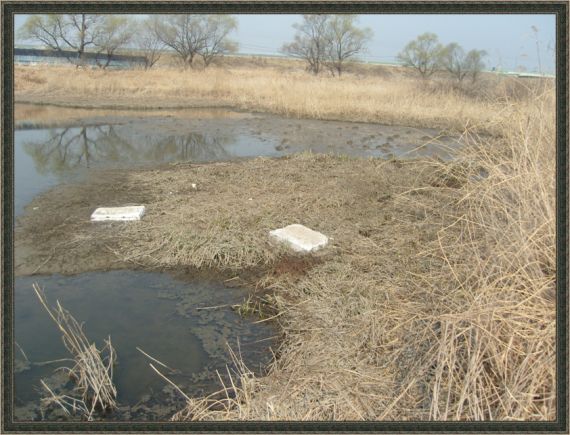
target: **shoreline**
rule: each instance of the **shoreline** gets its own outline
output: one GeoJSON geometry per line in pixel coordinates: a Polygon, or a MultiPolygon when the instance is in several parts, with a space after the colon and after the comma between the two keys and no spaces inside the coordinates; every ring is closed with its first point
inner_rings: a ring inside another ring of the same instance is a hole
{"type": "MultiPolygon", "coordinates": [[[[82,109],[88,111],[94,111],[98,110],[111,112],[122,111],[129,113],[139,113],[148,114],[155,112],[154,114],[160,116],[159,112],[203,110],[226,110],[239,113],[275,117],[291,120],[332,122],[362,124],[399,128],[438,129],[448,134],[458,134],[460,130],[455,129],[450,125],[443,123],[429,126],[423,123],[392,123],[388,120],[379,120],[344,118],[336,116],[322,117],[300,116],[291,116],[275,111],[269,111],[262,108],[257,109],[253,107],[242,107],[236,104],[231,104],[214,100],[200,100],[190,104],[164,103],[155,104],[149,103],[142,103],[137,100],[121,99],[121,101],[114,104],[107,104],[108,99],[102,100],[106,103],[83,103],[73,99],[60,100],[56,99],[46,101],[46,98],[15,97],[14,105],[26,105],[40,107],[50,107],[66,109],[82,109]]],[[[50,123],[34,123],[30,125],[23,121],[14,120],[14,130],[23,129],[54,128],[72,126],[75,124],[65,124],[62,120],[50,123]]]]}

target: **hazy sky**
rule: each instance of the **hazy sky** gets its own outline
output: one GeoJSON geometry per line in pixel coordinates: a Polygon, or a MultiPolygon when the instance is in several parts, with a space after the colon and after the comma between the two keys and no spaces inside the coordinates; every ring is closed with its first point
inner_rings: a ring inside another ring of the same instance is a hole
{"type": "MultiPolygon", "coordinates": [[[[394,62],[397,54],[408,42],[424,32],[432,32],[438,35],[442,43],[457,42],[466,49],[482,49],[487,51],[486,63],[489,68],[494,67],[512,71],[519,67],[523,67],[529,71],[538,71],[538,55],[544,72],[554,72],[555,34],[555,14],[529,15],[512,14],[482,15],[445,15],[441,14],[423,15],[375,15],[359,15],[359,25],[372,28],[374,35],[367,52],[362,58],[369,61],[394,62]],[[538,30],[538,51],[535,35],[530,26],[535,26],[538,30]]],[[[289,42],[294,34],[293,24],[302,20],[301,15],[236,15],[240,26],[233,36],[240,44],[240,52],[256,54],[277,54],[284,43],[289,42]]],[[[16,30],[22,25],[26,16],[20,15],[15,17],[16,30]]]]}

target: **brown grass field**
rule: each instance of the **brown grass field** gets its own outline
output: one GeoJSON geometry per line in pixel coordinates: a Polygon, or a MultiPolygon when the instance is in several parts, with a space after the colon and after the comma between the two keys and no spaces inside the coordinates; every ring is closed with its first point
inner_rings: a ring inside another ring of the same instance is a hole
{"type": "Polygon", "coordinates": [[[229,276],[255,276],[247,283],[257,288],[252,300],[266,307],[281,329],[283,339],[266,376],[256,378],[243,365],[224,392],[207,398],[191,398],[174,420],[550,420],[555,418],[555,113],[553,85],[547,82],[523,82],[489,75],[477,88],[457,89],[440,80],[424,83],[413,77],[388,70],[378,74],[358,69],[340,78],[314,77],[297,68],[270,63],[263,65],[223,65],[204,71],[183,71],[166,68],[148,71],[77,70],[66,67],[16,67],[16,101],[55,103],[88,107],[177,107],[214,104],[297,117],[350,120],[442,128],[462,133],[468,145],[454,162],[346,158],[305,153],[285,158],[201,165],[177,165],[161,170],[132,170],[120,182],[124,192],[118,192],[116,180],[94,186],[65,186],[34,200],[33,204],[52,205],[50,231],[34,235],[34,228],[49,227],[32,216],[23,219],[22,228],[47,255],[58,243],[69,258],[106,246],[113,250],[115,263],[148,268],[203,268],[221,270],[229,276]],[[84,213],[98,195],[114,195],[118,202],[127,190],[130,197],[144,199],[152,212],[139,224],[108,233],[105,239],[91,226],[57,227],[70,215],[84,213]],[[334,238],[331,247],[307,260],[296,260],[267,243],[267,231],[298,220],[334,238]],[[194,181],[201,187],[197,192],[187,188],[194,181]],[[174,196],[165,200],[165,188],[174,196]]]}
{"type": "Polygon", "coordinates": [[[122,70],[76,69],[71,65],[55,67],[16,66],[15,96],[17,102],[48,103],[68,106],[106,108],[173,108],[209,106],[226,106],[249,111],[269,112],[289,117],[369,122],[420,127],[443,128],[463,132],[466,128],[495,131],[494,123],[498,116],[508,116],[515,106],[508,104],[501,104],[493,97],[497,95],[516,99],[517,107],[528,103],[519,96],[531,93],[529,85],[489,74],[484,83],[458,90],[444,82],[423,82],[395,67],[385,69],[381,77],[366,71],[345,74],[341,79],[307,74],[302,68],[269,63],[266,67],[243,65],[232,68],[225,66],[203,70],[181,70],[177,68],[165,68],[145,70],[122,70]]]}

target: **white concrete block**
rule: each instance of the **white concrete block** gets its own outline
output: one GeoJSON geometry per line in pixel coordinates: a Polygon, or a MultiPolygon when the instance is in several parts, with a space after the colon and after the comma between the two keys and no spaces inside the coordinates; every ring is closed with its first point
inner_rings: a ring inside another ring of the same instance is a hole
{"type": "Polygon", "coordinates": [[[309,252],[318,250],[327,245],[328,241],[328,237],[319,232],[310,229],[300,224],[293,224],[286,227],[270,231],[270,236],[276,240],[286,243],[291,246],[292,249],[298,252],[309,252]]]}
{"type": "Polygon", "coordinates": [[[145,212],[145,206],[127,206],[125,207],[106,207],[98,208],[92,213],[91,217],[91,221],[127,221],[140,220],[145,212]]]}

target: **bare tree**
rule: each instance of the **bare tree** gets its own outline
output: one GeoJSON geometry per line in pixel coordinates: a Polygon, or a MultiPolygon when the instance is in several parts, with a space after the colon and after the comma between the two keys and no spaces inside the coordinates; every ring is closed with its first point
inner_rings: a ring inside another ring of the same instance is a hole
{"type": "Polygon", "coordinates": [[[457,43],[450,43],[441,51],[441,66],[446,70],[461,84],[466,77],[470,76],[474,83],[478,78],[480,73],[485,66],[481,59],[486,55],[486,52],[482,50],[470,50],[469,52],[465,53],[464,49],[457,43]]]}
{"type": "Polygon", "coordinates": [[[94,42],[94,44],[97,49],[97,54],[105,54],[105,60],[102,64],[97,57],[96,62],[98,66],[104,69],[108,67],[116,51],[124,46],[131,41],[134,31],[134,25],[131,19],[121,16],[110,16],[105,16],[100,25],[100,30],[94,42]]]}
{"type": "Polygon", "coordinates": [[[441,59],[442,67],[447,70],[460,84],[469,72],[467,68],[464,49],[458,43],[450,43],[442,50],[441,59]]]}
{"type": "Polygon", "coordinates": [[[475,83],[479,77],[485,66],[483,59],[487,54],[487,52],[483,50],[471,50],[466,54],[465,61],[465,68],[468,72],[468,74],[471,78],[472,82],[475,83]]]}
{"type": "Polygon", "coordinates": [[[158,36],[157,31],[159,23],[159,17],[154,15],[138,24],[136,31],[135,40],[136,47],[140,50],[145,59],[145,69],[150,69],[157,63],[161,56],[164,44],[158,36]]]}
{"type": "Polygon", "coordinates": [[[338,74],[339,77],[342,74],[344,61],[353,58],[360,54],[366,49],[366,45],[371,39],[373,34],[371,28],[360,29],[356,27],[357,16],[352,15],[333,15],[327,22],[325,34],[326,48],[326,64],[333,75],[338,74]]]}
{"type": "Polygon", "coordinates": [[[204,42],[204,38],[202,18],[197,15],[186,15],[178,15],[162,16],[156,26],[157,35],[160,41],[165,45],[175,51],[181,60],[184,67],[194,67],[193,63],[195,58],[203,48],[204,42]]]}
{"type": "Polygon", "coordinates": [[[217,57],[229,53],[237,51],[237,43],[228,39],[228,35],[237,28],[237,22],[233,17],[225,15],[211,15],[204,18],[202,27],[204,34],[204,42],[199,53],[203,60],[206,67],[217,57]]]}
{"type": "Polygon", "coordinates": [[[21,29],[20,37],[26,39],[34,39],[40,41],[48,47],[61,53],[65,54],[67,59],[79,66],[83,63],[85,50],[88,46],[94,45],[101,32],[101,25],[102,17],[98,15],[79,14],[73,15],[64,15],[56,14],[54,15],[33,15],[28,18],[21,29]],[[74,59],[67,55],[67,50],[72,51],[76,53],[74,59]]]}
{"type": "Polygon", "coordinates": [[[305,60],[307,63],[307,69],[317,75],[322,69],[326,60],[328,44],[325,37],[328,25],[331,18],[330,15],[304,15],[302,24],[297,23],[292,26],[297,30],[293,42],[283,45],[282,51],[295,57],[305,60]]]}
{"type": "Polygon", "coordinates": [[[400,61],[403,65],[414,69],[420,74],[423,79],[427,79],[440,68],[443,46],[439,43],[437,35],[430,33],[424,33],[416,38],[416,40],[409,42],[397,56],[400,61]]]}

